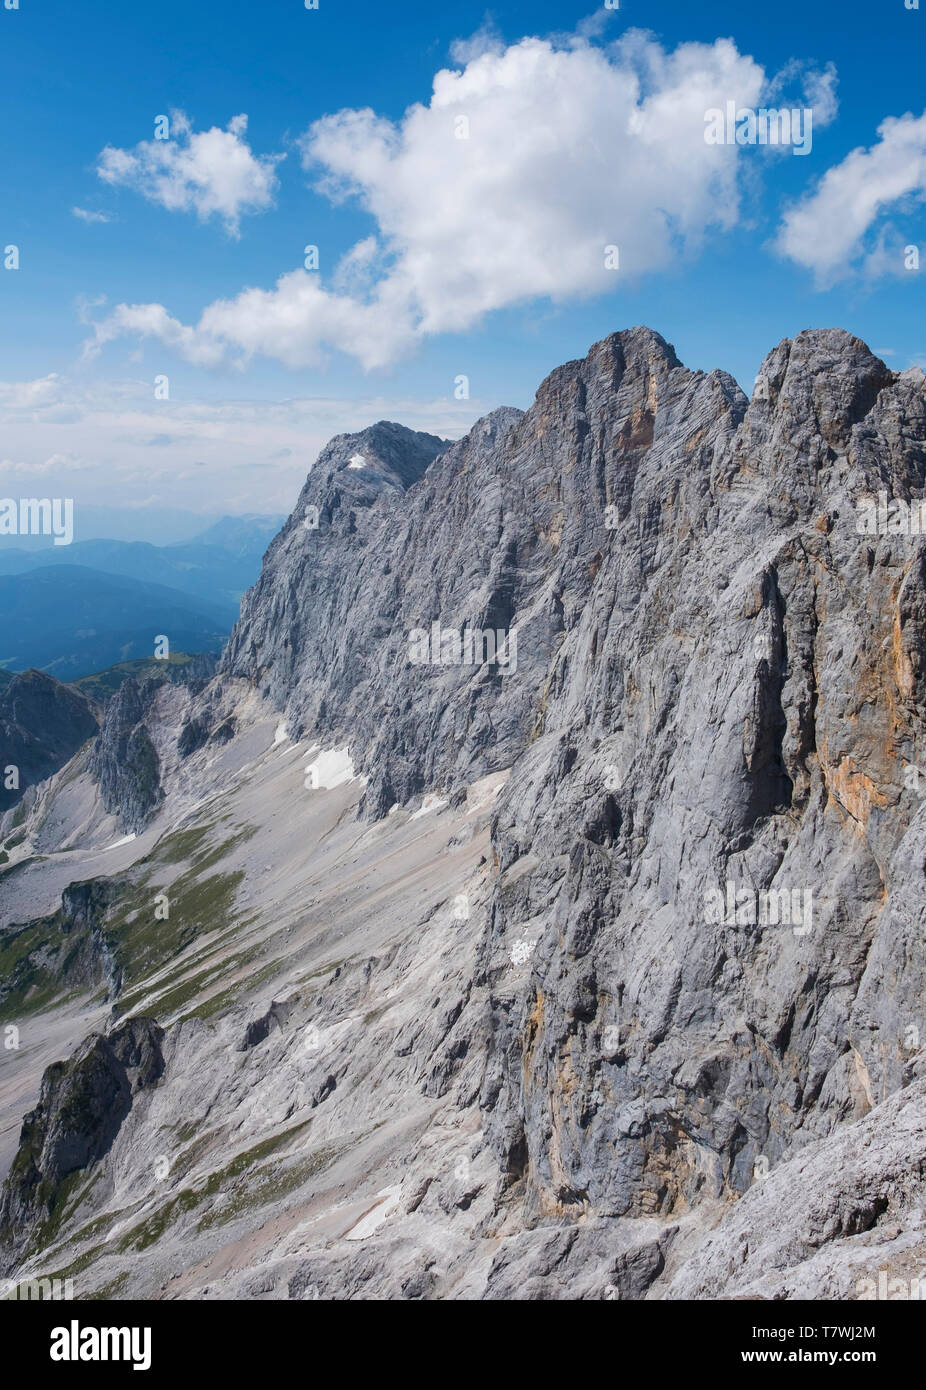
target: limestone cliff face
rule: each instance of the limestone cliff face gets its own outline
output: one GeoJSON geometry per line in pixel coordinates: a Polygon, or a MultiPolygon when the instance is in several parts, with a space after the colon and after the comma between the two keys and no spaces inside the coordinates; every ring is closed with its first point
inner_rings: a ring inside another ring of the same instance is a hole
{"type": "MultiPolygon", "coordinates": [[[[148,1291],[182,1277],[176,1296],[199,1296],[229,1222],[258,1262],[220,1276],[234,1296],[593,1297],[761,1291],[770,1296],[851,1296],[856,1259],[926,1254],[906,1228],[921,1194],[926,1053],[920,1039],[926,983],[926,541],[902,517],[926,490],[926,391],[922,372],[894,373],[847,332],[806,331],[769,353],[750,401],[726,372],[689,372],[656,332],[616,333],[547,377],[529,410],[497,409],[455,444],[383,423],[327,446],[248,595],[214,681],[169,700],[130,687],[109,706],[93,766],[108,808],[145,830],[143,870],[170,899],[177,946],[128,996],[165,1024],[163,1077],[94,1164],[103,1177],[61,1241],[82,1254],[77,1220],[106,1215],[121,1230],[130,1188],[135,1241],[159,1247],[153,1266],[131,1265],[115,1244],[90,1252],[98,1283],[148,1291]],[[365,783],[314,789],[294,754],[345,745],[365,783]],[[885,494],[901,521],[861,525],[885,494]],[[168,1179],[149,1179],[161,1155],[175,1164],[168,1179]]],[[[7,1198],[33,1228],[42,1215],[19,1201],[32,1143],[28,1133],[7,1198]]],[[[21,900],[40,869],[23,867],[21,900]]]]}
{"type": "Polygon", "coordinates": [[[107,705],[99,737],[91,758],[91,771],[99,783],[102,802],[107,811],[117,816],[128,831],[137,832],[148,820],[162,798],[159,759],[143,719],[158,683],[149,680],[140,685],[130,677],[122,685],[107,705]]]}
{"type": "Polygon", "coordinates": [[[902,1084],[910,1058],[904,1030],[918,1018],[923,989],[921,887],[925,826],[905,771],[923,748],[924,553],[916,536],[859,536],[856,503],[883,490],[909,500],[926,479],[926,400],[921,373],[894,375],[856,339],[841,331],[812,331],[779,345],[764,362],[751,403],[725,372],[688,372],[657,333],[638,329],[614,335],[548,377],[529,411],[498,410],[421,470],[436,442],[392,432],[406,469],[374,467],[379,429],[333,442],[310,476],[296,512],[271,550],[222,661],[224,671],[256,679],[297,731],[346,740],[368,783],[364,811],[375,816],[424,791],[453,795],[486,772],[513,767],[493,825],[499,876],[480,966],[494,990],[482,1104],[509,1179],[526,1182],[538,1212],[667,1213],[710,1193],[745,1189],[759,1159],[775,1160],[791,1142],[825,1134],[902,1084]],[[410,662],[409,632],[439,626],[516,631],[517,667],[410,662]],[[711,921],[707,895],[786,893],[797,911],[793,925],[711,921]],[[530,960],[513,980],[507,955],[515,938],[530,941],[530,960]],[[311,505],[320,513],[317,531],[302,524],[311,505]]]}
{"type": "MultiPolygon", "coordinates": [[[[658,334],[638,329],[603,341],[584,360],[558,369],[542,386],[531,412],[500,408],[455,445],[397,430],[410,456],[402,481],[374,465],[381,427],[332,442],[313,469],[293,516],[268,553],[260,581],[247,597],[223,658],[222,671],[252,678],[285,711],[291,731],[348,736],[370,780],[365,807],[375,816],[429,787],[455,790],[487,772],[510,766],[535,736],[537,722],[561,680],[558,651],[592,593],[605,587],[598,573],[613,543],[607,526],[625,518],[644,459],[658,470],[668,442],[682,432],[706,452],[734,429],[746,403],[731,377],[687,373],[658,334]],[[502,665],[409,662],[410,635],[438,624],[443,631],[505,633],[516,627],[515,661],[502,665]],[[318,530],[303,525],[308,507],[318,508],[318,530]],[[440,448],[423,477],[424,462],[440,448]]],[[[684,492],[706,486],[696,469],[684,492]]],[[[649,562],[647,539],[639,563],[649,562]]]]}
{"type": "MultiPolygon", "coordinates": [[[[160,760],[149,730],[155,700],[162,687],[183,684],[193,696],[199,696],[215,672],[216,657],[209,653],[200,653],[176,667],[165,661],[162,671],[139,681],[132,677],[125,680],[107,702],[100,729],[89,760],[90,773],[99,786],[102,805],[129,832],[138,832],[153,819],[163,800],[160,760]]],[[[205,742],[213,731],[204,717],[193,720],[180,736],[180,753],[205,742]]]]}
{"type": "Polygon", "coordinates": [[[657,439],[637,475],[625,520],[611,536],[593,594],[558,652],[558,684],[537,739],[512,773],[495,825],[502,878],[484,960],[491,973],[506,935],[525,921],[537,939],[529,982],[516,994],[500,989],[485,1100],[513,1177],[526,1176],[541,1211],[586,1204],[624,1214],[679,1212],[705,1195],[744,1191],[761,1161],[775,1163],[791,1143],[821,1135],[901,1085],[912,1055],[904,1033],[920,1016],[923,993],[922,914],[910,881],[911,856],[922,878],[920,797],[905,788],[905,770],[922,738],[923,692],[912,689],[894,658],[898,622],[915,652],[926,639],[916,604],[902,602],[918,571],[918,539],[858,537],[855,502],[885,485],[895,497],[923,487],[923,379],[896,380],[861,344],[842,333],[809,333],[776,349],[763,366],[755,399],[725,433],[691,413],[660,452],[657,439]],[[787,927],[707,911],[706,894],[786,892],[808,913],[787,927]],[[514,877],[526,854],[537,868],[514,877]]]}

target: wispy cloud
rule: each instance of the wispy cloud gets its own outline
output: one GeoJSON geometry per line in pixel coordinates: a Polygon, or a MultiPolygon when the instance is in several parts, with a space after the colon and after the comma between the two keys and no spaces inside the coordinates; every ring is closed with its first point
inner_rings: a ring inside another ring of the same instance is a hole
{"type": "Polygon", "coordinates": [[[6,457],[0,464],[0,477],[42,479],[47,490],[58,477],[70,496],[76,487],[84,504],[131,506],[146,498],[151,505],[213,510],[219,497],[224,510],[253,510],[256,495],[265,510],[288,511],[318,453],[334,434],[362,429],[385,417],[449,438],[461,437],[477,417],[496,405],[497,401],[395,399],[373,396],[350,400],[328,397],[279,400],[155,401],[152,383],[136,380],[84,382],[51,375],[34,381],[0,382],[0,432],[6,457]]]}
{"type": "Polygon", "coordinates": [[[104,224],[112,221],[112,217],[107,213],[85,209],[75,205],[71,210],[73,216],[86,223],[91,224],[104,224]]]}

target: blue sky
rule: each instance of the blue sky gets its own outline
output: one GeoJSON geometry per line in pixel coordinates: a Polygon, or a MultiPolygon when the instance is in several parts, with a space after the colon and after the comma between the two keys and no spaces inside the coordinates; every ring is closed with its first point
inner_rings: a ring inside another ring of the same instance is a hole
{"type": "Polygon", "coordinates": [[[316,12],[293,0],[104,5],[101,1],[19,0],[19,10],[0,9],[0,113],[3,123],[0,243],[19,246],[20,270],[0,272],[0,492],[39,488],[94,505],[180,506],[203,512],[286,510],[325,439],[383,416],[455,436],[496,404],[527,405],[544,374],[612,330],[643,322],[661,331],[691,368],[726,367],[748,391],[764,353],[804,327],[840,325],[860,335],[897,370],[926,359],[921,273],[904,267],[904,246],[926,247],[922,204],[926,185],[926,11],[885,0],[877,6],[779,3],[773,7],[622,0],[617,12],[586,4],[392,5],[321,0],[316,12]],[[704,92],[752,106],[812,107],[814,140],[807,156],[755,146],[707,150],[703,140],[704,92]],[[607,273],[597,259],[605,239],[620,247],[620,271],[607,273]],[[155,116],[172,114],[171,141],[153,142],[155,116]],[[305,244],[319,246],[320,271],[302,269],[305,244]],[[154,377],[169,377],[169,400],[154,400],[154,377]],[[454,379],[469,377],[470,399],[454,399],[454,379]],[[455,72],[432,104],[436,73],[455,72]],[[469,139],[456,139],[457,116],[470,120],[469,139]]]}

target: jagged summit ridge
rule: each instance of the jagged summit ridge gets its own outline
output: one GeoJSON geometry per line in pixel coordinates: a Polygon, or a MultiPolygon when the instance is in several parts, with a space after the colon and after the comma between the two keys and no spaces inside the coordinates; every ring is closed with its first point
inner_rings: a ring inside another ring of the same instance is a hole
{"type": "Polygon", "coordinates": [[[530,671],[482,690],[484,675],[465,669],[435,676],[445,702],[474,680],[501,716],[498,754],[506,766],[530,734],[533,714],[519,692],[541,679],[563,634],[560,591],[573,588],[577,612],[589,585],[576,568],[641,541],[640,561],[649,566],[661,541],[655,520],[669,508],[685,507],[693,528],[714,526],[725,490],[760,470],[771,480],[780,454],[788,469],[820,467],[835,457],[829,438],[841,445],[892,375],[856,338],[833,330],[809,331],[775,349],[765,361],[752,403],[726,372],[689,372],[659,333],[639,327],[606,337],[583,359],[562,365],[545,378],[529,411],[501,410],[476,423],[467,438],[449,446],[403,432],[390,435],[414,453],[416,479],[408,492],[378,489],[346,460],[363,451],[362,436],[339,437],[322,453],[289,523],[267,557],[265,573],[247,598],[223,660],[223,670],[256,679],[297,730],[312,725],[339,737],[349,735],[378,768],[369,804],[377,812],[424,789],[433,774],[450,784],[500,765],[473,730],[469,756],[429,768],[426,748],[434,744],[435,727],[397,730],[393,745],[420,744],[422,775],[417,777],[395,769],[373,709],[394,705],[397,685],[414,705],[401,634],[436,620],[494,628],[516,620],[523,654],[528,638],[530,671]],[[364,594],[341,587],[341,574],[363,568],[364,594]],[[318,530],[307,532],[301,522],[307,508],[318,509],[318,530]],[[299,628],[312,616],[313,644],[302,642],[299,628]],[[319,649],[329,653],[326,672],[314,658],[319,649]],[[777,436],[764,448],[768,428],[777,436]]]}

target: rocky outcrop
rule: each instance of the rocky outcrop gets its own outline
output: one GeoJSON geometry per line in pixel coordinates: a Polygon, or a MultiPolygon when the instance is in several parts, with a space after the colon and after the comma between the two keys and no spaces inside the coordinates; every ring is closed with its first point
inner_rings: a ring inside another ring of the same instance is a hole
{"type": "Polygon", "coordinates": [[[130,1019],[107,1036],[94,1033],[68,1062],[55,1062],[44,1074],[39,1105],[24,1118],[19,1149],[0,1199],[0,1233],[16,1249],[52,1216],[65,1196],[68,1178],[91,1167],[106,1155],[139,1093],[155,1085],[163,1072],[162,1031],[150,1018],[130,1019]]]}
{"type": "Polygon", "coordinates": [[[154,814],[163,797],[158,756],[144,720],[152,697],[160,686],[156,681],[145,681],[140,685],[131,677],[123,683],[107,704],[98,740],[91,758],[91,772],[99,784],[101,798],[106,811],[116,816],[125,830],[131,832],[139,832],[154,814]]]}
{"type": "Polygon", "coordinates": [[[215,673],[218,662],[217,654],[210,652],[199,652],[180,662],[165,662],[164,678],[167,682],[187,685],[194,694],[199,692],[211,679],[215,673]]]}
{"type": "Polygon", "coordinates": [[[18,1011],[30,1012],[59,995],[104,987],[108,998],[114,998],[121,987],[122,973],[106,930],[107,914],[126,887],[122,881],[109,877],[70,883],[62,893],[60,909],[48,917],[25,924],[1,922],[6,931],[1,939],[4,969],[0,981],[0,1018],[18,1018],[18,1011]]]}
{"type": "Polygon", "coordinates": [[[31,670],[14,676],[0,687],[0,814],[17,804],[27,789],[46,779],[66,764],[83,743],[97,733],[98,723],[94,706],[82,693],[39,671],[31,670]],[[15,777],[10,774],[9,768],[16,768],[15,777]]]}
{"type": "Polygon", "coordinates": [[[926,1282],[926,1215],[922,1204],[926,1181],[926,1082],[919,1080],[856,1125],[843,1127],[818,1145],[803,1150],[774,1172],[759,1180],[737,1205],[724,1211],[714,1229],[702,1240],[677,1252],[657,1293],[668,1299],[716,1298],[905,1300],[923,1298],[920,1289],[926,1282]]]}
{"type": "MultiPolygon", "coordinates": [[[[138,833],[152,820],[163,800],[161,761],[148,726],[155,716],[153,708],[160,690],[165,685],[184,686],[192,700],[202,699],[202,708],[208,707],[210,696],[204,693],[216,669],[216,657],[209,653],[201,653],[181,662],[154,662],[158,672],[139,681],[129,676],[107,701],[98,739],[90,760],[90,773],[99,784],[102,803],[106,811],[115,816],[126,831],[138,833]]],[[[202,715],[192,717],[181,731],[178,744],[183,757],[206,741],[214,731],[202,715]]],[[[220,731],[217,741],[227,736],[220,731]]]]}

